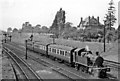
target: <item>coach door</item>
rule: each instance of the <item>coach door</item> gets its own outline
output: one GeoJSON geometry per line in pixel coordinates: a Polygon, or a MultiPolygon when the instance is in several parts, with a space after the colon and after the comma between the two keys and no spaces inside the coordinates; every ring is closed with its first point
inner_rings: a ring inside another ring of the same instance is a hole
{"type": "Polygon", "coordinates": [[[78,58],[79,50],[81,49],[76,49],[74,53],[74,62],[78,62],[78,58]]]}
{"type": "Polygon", "coordinates": [[[70,63],[74,62],[73,61],[73,58],[75,57],[73,57],[75,50],[76,49],[78,48],[74,48],[74,49],[71,50],[70,55],[70,63]]]}
{"type": "Polygon", "coordinates": [[[77,52],[75,52],[77,51],[73,52],[73,62],[76,62],[76,56],[77,52]]]}

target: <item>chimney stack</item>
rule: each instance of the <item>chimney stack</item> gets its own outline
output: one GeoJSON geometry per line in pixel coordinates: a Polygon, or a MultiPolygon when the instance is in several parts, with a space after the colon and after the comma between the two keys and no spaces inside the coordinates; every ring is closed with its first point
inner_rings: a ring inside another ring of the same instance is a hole
{"type": "Polygon", "coordinates": [[[98,26],[99,24],[99,15],[97,18],[98,26]]]}
{"type": "Polygon", "coordinates": [[[92,19],[94,19],[94,16],[92,16],[92,19]]]}
{"type": "Polygon", "coordinates": [[[81,21],[82,23],[83,19],[81,16],[81,21]]]}
{"type": "Polygon", "coordinates": [[[89,26],[90,24],[90,15],[88,18],[89,26]]]}

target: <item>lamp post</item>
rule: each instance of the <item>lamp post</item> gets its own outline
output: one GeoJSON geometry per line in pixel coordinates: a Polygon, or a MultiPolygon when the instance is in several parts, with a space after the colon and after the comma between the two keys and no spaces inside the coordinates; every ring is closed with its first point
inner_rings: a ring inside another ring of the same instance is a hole
{"type": "Polygon", "coordinates": [[[27,40],[25,40],[26,48],[26,54],[25,58],[27,61],[27,40]]]}
{"type": "Polygon", "coordinates": [[[33,35],[34,31],[33,33],[34,27],[32,27],[32,30],[31,41],[33,41],[33,35]]]}
{"type": "Polygon", "coordinates": [[[106,25],[106,21],[104,21],[104,53],[106,51],[105,46],[106,48],[105,43],[105,36],[106,32],[105,31],[106,25]]]}
{"type": "Polygon", "coordinates": [[[5,36],[5,42],[6,44],[6,40],[7,34],[6,33],[2,34],[5,36]]]}

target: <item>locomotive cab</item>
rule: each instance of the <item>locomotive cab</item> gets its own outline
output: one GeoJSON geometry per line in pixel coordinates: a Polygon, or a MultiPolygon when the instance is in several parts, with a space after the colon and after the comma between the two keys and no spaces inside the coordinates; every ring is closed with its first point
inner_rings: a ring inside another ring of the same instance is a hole
{"type": "MultiPolygon", "coordinates": [[[[87,56],[88,54],[88,50],[87,52],[85,48],[79,49],[81,48],[77,49],[76,49],[73,54],[73,60],[74,58],[73,62],[84,65],[84,66],[88,67],[93,65],[93,60],[91,60],[91,58],[87,56]]],[[[92,53],[91,56],[93,56],[92,53]]]]}
{"type": "Polygon", "coordinates": [[[94,58],[93,60],[94,56],[93,54],[89,54],[90,53],[90,51],[86,51],[85,48],[79,49],[81,48],[74,50],[73,57],[73,61],[75,64],[76,71],[77,70],[82,70],[80,71],[85,72],[93,75],[98,78],[106,78],[107,76],[107,72],[110,72],[110,68],[106,66],[100,67],[98,67],[94,66],[94,60],[95,62],[94,58]],[[89,57],[88,55],[89,55],[91,56],[89,57]]]}
{"type": "Polygon", "coordinates": [[[89,68],[89,64],[90,60],[86,57],[86,55],[88,51],[84,48],[80,49],[82,48],[79,48],[75,50],[73,54],[73,62],[75,63],[75,67],[78,71],[79,69],[82,70],[84,72],[88,72],[89,68]]]}

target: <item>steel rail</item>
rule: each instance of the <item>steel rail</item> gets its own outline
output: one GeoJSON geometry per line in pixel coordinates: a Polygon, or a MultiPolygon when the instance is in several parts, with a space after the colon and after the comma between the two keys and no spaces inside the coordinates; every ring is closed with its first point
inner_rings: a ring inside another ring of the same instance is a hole
{"type": "MultiPolygon", "coordinates": [[[[51,64],[51,63],[42,59],[39,59],[39,61],[41,60],[42,61],[46,62],[46,63],[49,63],[51,65],[57,67],[77,77],[79,77],[80,79],[87,79],[86,78],[71,72],[71,71],[69,71],[59,66],[56,66],[57,65],[51,64]]],[[[62,73],[62,72],[59,72],[53,68],[52,68],[55,71],[59,73],[62,75],[66,76],[68,78],[72,80],[72,78],[65,74],[62,73]]],[[[28,57],[34,60],[34,61],[39,62],[37,61],[38,59],[37,60],[35,60],[35,57],[34,58],[29,56],[28,57]]],[[[47,64],[44,64],[45,65],[49,67],[47,64]]],[[[7,47],[5,47],[6,49],[7,47]]],[[[18,49],[17,47],[16,49],[18,49]]],[[[19,49],[20,50],[20,49],[19,49]]],[[[23,52],[23,51],[22,52],[23,52]]],[[[43,64],[43,63],[42,63],[43,64]]]]}
{"type": "Polygon", "coordinates": [[[12,59],[17,65],[20,69],[23,74],[24,74],[26,80],[27,79],[29,81],[29,79],[25,72],[24,71],[21,67],[19,63],[17,63],[17,62],[9,53],[9,52],[4,49],[3,49],[12,59]]]}
{"type": "Polygon", "coordinates": [[[49,62],[42,59],[39,59],[32,56],[28,56],[28,58],[29,58],[41,64],[41,62],[40,61],[44,62],[44,63],[42,63],[42,65],[50,67],[53,70],[56,72],[66,77],[71,80],[74,81],[74,79],[71,77],[69,75],[65,74],[63,72],[60,72],[58,69],[64,70],[63,71],[65,71],[75,76],[76,76],[82,79],[87,79],[76,74],[75,74],[65,69],[64,69],[61,67],[60,66],[56,66],[56,65],[52,64],[49,62]],[[51,66],[53,66],[53,67],[50,67],[48,64],[50,64],[51,66]],[[55,68],[54,67],[57,67],[57,69],[55,68]],[[45,64],[45,63],[47,63],[45,64]]]}
{"type": "Polygon", "coordinates": [[[26,62],[25,64],[25,61],[20,58],[13,52],[9,49],[5,47],[3,48],[6,48],[2,50],[6,51],[7,55],[8,53],[9,55],[12,59],[14,59],[14,61],[19,67],[22,71],[26,78],[27,79],[30,81],[30,79],[28,75],[26,74],[25,69],[24,71],[20,64],[15,60],[17,59],[18,61],[18,58],[20,62],[21,60],[21,63],[25,65],[25,67],[29,69],[29,71],[33,74],[35,79],[41,81],[43,81],[41,77],[30,67],[26,62]],[[9,51],[4,50],[7,49],[9,51]],[[14,58],[15,56],[17,58],[14,58]],[[14,55],[14,56],[13,57],[13,55],[14,55]]]}
{"type": "Polygon", "coordinates": [[[110,67],[120,69],[120,63],[118,62],[111,61],[107,60],[104,60],[104,64],[110,67]]]}
{"type": "MultiPolygon", "coordinates": [[[[104,60],[104,62],[106,65],[110,66],[111,68],[120,68],[120,63],[117,62],[114,62],[114,61],[104,60]]],[[[19,50],[22,51],[20,48],[16,48],[17,49],[19,50]]],[[[10,45],[9,43],[8,45],[10,45]]],[[[15,48],[15,47],[14,48],[15,48]]]]}
{"type": "MultiPolygon", "coordinates": [[[[116,62],[108,60],[105,59],[104,62],[104,64],[112,68],[115,68],[120,69],[120,63],[118,62],[116,62]]],[[[9,43],[8,45],[10,45],[9,43]]]]}

